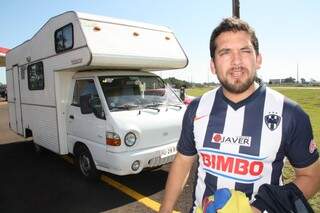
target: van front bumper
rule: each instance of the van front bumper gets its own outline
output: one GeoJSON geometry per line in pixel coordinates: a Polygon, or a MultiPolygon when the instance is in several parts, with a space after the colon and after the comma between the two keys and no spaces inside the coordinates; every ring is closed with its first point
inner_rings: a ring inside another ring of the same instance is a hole
{"type": "Polygon", "coordinates": [[[164,145],[141,150],[138,150],[130,152],[118,152],[120,153],[112,152],[108,152],[108,150],[100,161],[95,160],[97,169],[108,172],[118,175],[122,175],[135,174],[139,173],[145,168],[150,168],[160,166],[172,162],[175,158],[177,142],[164,145]]]}

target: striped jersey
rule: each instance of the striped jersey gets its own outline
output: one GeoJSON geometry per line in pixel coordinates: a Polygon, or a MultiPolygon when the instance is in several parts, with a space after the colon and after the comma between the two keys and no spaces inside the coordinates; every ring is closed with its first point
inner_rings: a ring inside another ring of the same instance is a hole
{"type": "Polygon", "coordinates": [[[205,93],[202,97],[194,100],[188,107],[184,116],[182,130],[177,149],[181,154],[190,156],[197,154],[199,159],[197,177],[195,183],[193,212],[196,206],[200,206],[204,197],[211,195],[219,188],[228,188],[242,191],[251,199],[263,183],[282,185],[282,168],[286,157],[294,167],[301,168],[310,165],[318,159],[319,155],[316,149],[313,139],[312,129],[308,115],[296,104],[279,93],[265,86],[260,86],[253,94],[241,102],[233,103],[225,97],[221,87],[205,93]]]}

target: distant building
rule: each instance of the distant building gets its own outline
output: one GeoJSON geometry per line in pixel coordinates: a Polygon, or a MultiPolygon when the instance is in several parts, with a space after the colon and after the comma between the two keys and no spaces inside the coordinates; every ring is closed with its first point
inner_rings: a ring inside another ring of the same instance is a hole
{"type": "Polygon", "coordinates": [[[270,79],[269,82],[269,84],[281,84],[282,80],[283,79],[270,79]]]}
{"type": "Polygon", "coordinates": [[[5,58],[6,54],[9,50],[9,49],[1,47],[0,48],[0,67],[5,66],[5,58]]]}

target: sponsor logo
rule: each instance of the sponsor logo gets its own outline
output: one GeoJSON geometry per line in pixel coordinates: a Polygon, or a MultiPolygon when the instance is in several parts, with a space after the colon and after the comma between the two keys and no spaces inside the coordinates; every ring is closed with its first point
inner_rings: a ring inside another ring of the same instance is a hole
{"type": "Polygon", "coordinates": [[[317,146],[313,138],[310,142],[309,147],[309,152],[312,154],[317,148],[317,146]]]}
{"type": "Polygon", "coordinates": [[[267,158],[254,157],[245,155],[225,153],[211,149],[206,148],[200,150],[200,160],[201,164],[206,172],[210,174],[223,177],[234,180],[239,182],[248,183],[252,183],[262,178],[264,168],[264,164],[263,160],[267,158]]]}
{"type": "Polygon", "coordinates": [[[270,112],[269,114],[264,117],[265,123],[267,126],[271,131],[275,130],[279,126],[281,119],[281,117],[276,114],[278,113],[270,112]]]}
{"type": "Polygon", "coordinates": [[[209,115],[203,115],[201,116],[195,116],[194,121],[200,120],[201,119],[209,115]]]}
{"type": "Polygon", "coordinates": [[[212,139],[211,142],[215,143],[219,143],[232,144],[240,146],[245,146],[250,147],[251,145],[251,137],[249,136],[228,136],[218,133],[213,133],[212,139]]]}

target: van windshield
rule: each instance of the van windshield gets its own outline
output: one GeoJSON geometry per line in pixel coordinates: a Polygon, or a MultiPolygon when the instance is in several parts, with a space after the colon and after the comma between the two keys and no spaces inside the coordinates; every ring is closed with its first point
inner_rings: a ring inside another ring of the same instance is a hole
{"type": "Polygon", "coordinates": [[[170,87],[166,86],[162,79],[156,76],[100,76],[99,79],[106,100],[110,111],[115,111],[146,108],[157,109],[158,106],[164,105],[179,106],[183,104],[176,94],[173,91],[170,87]]]}

